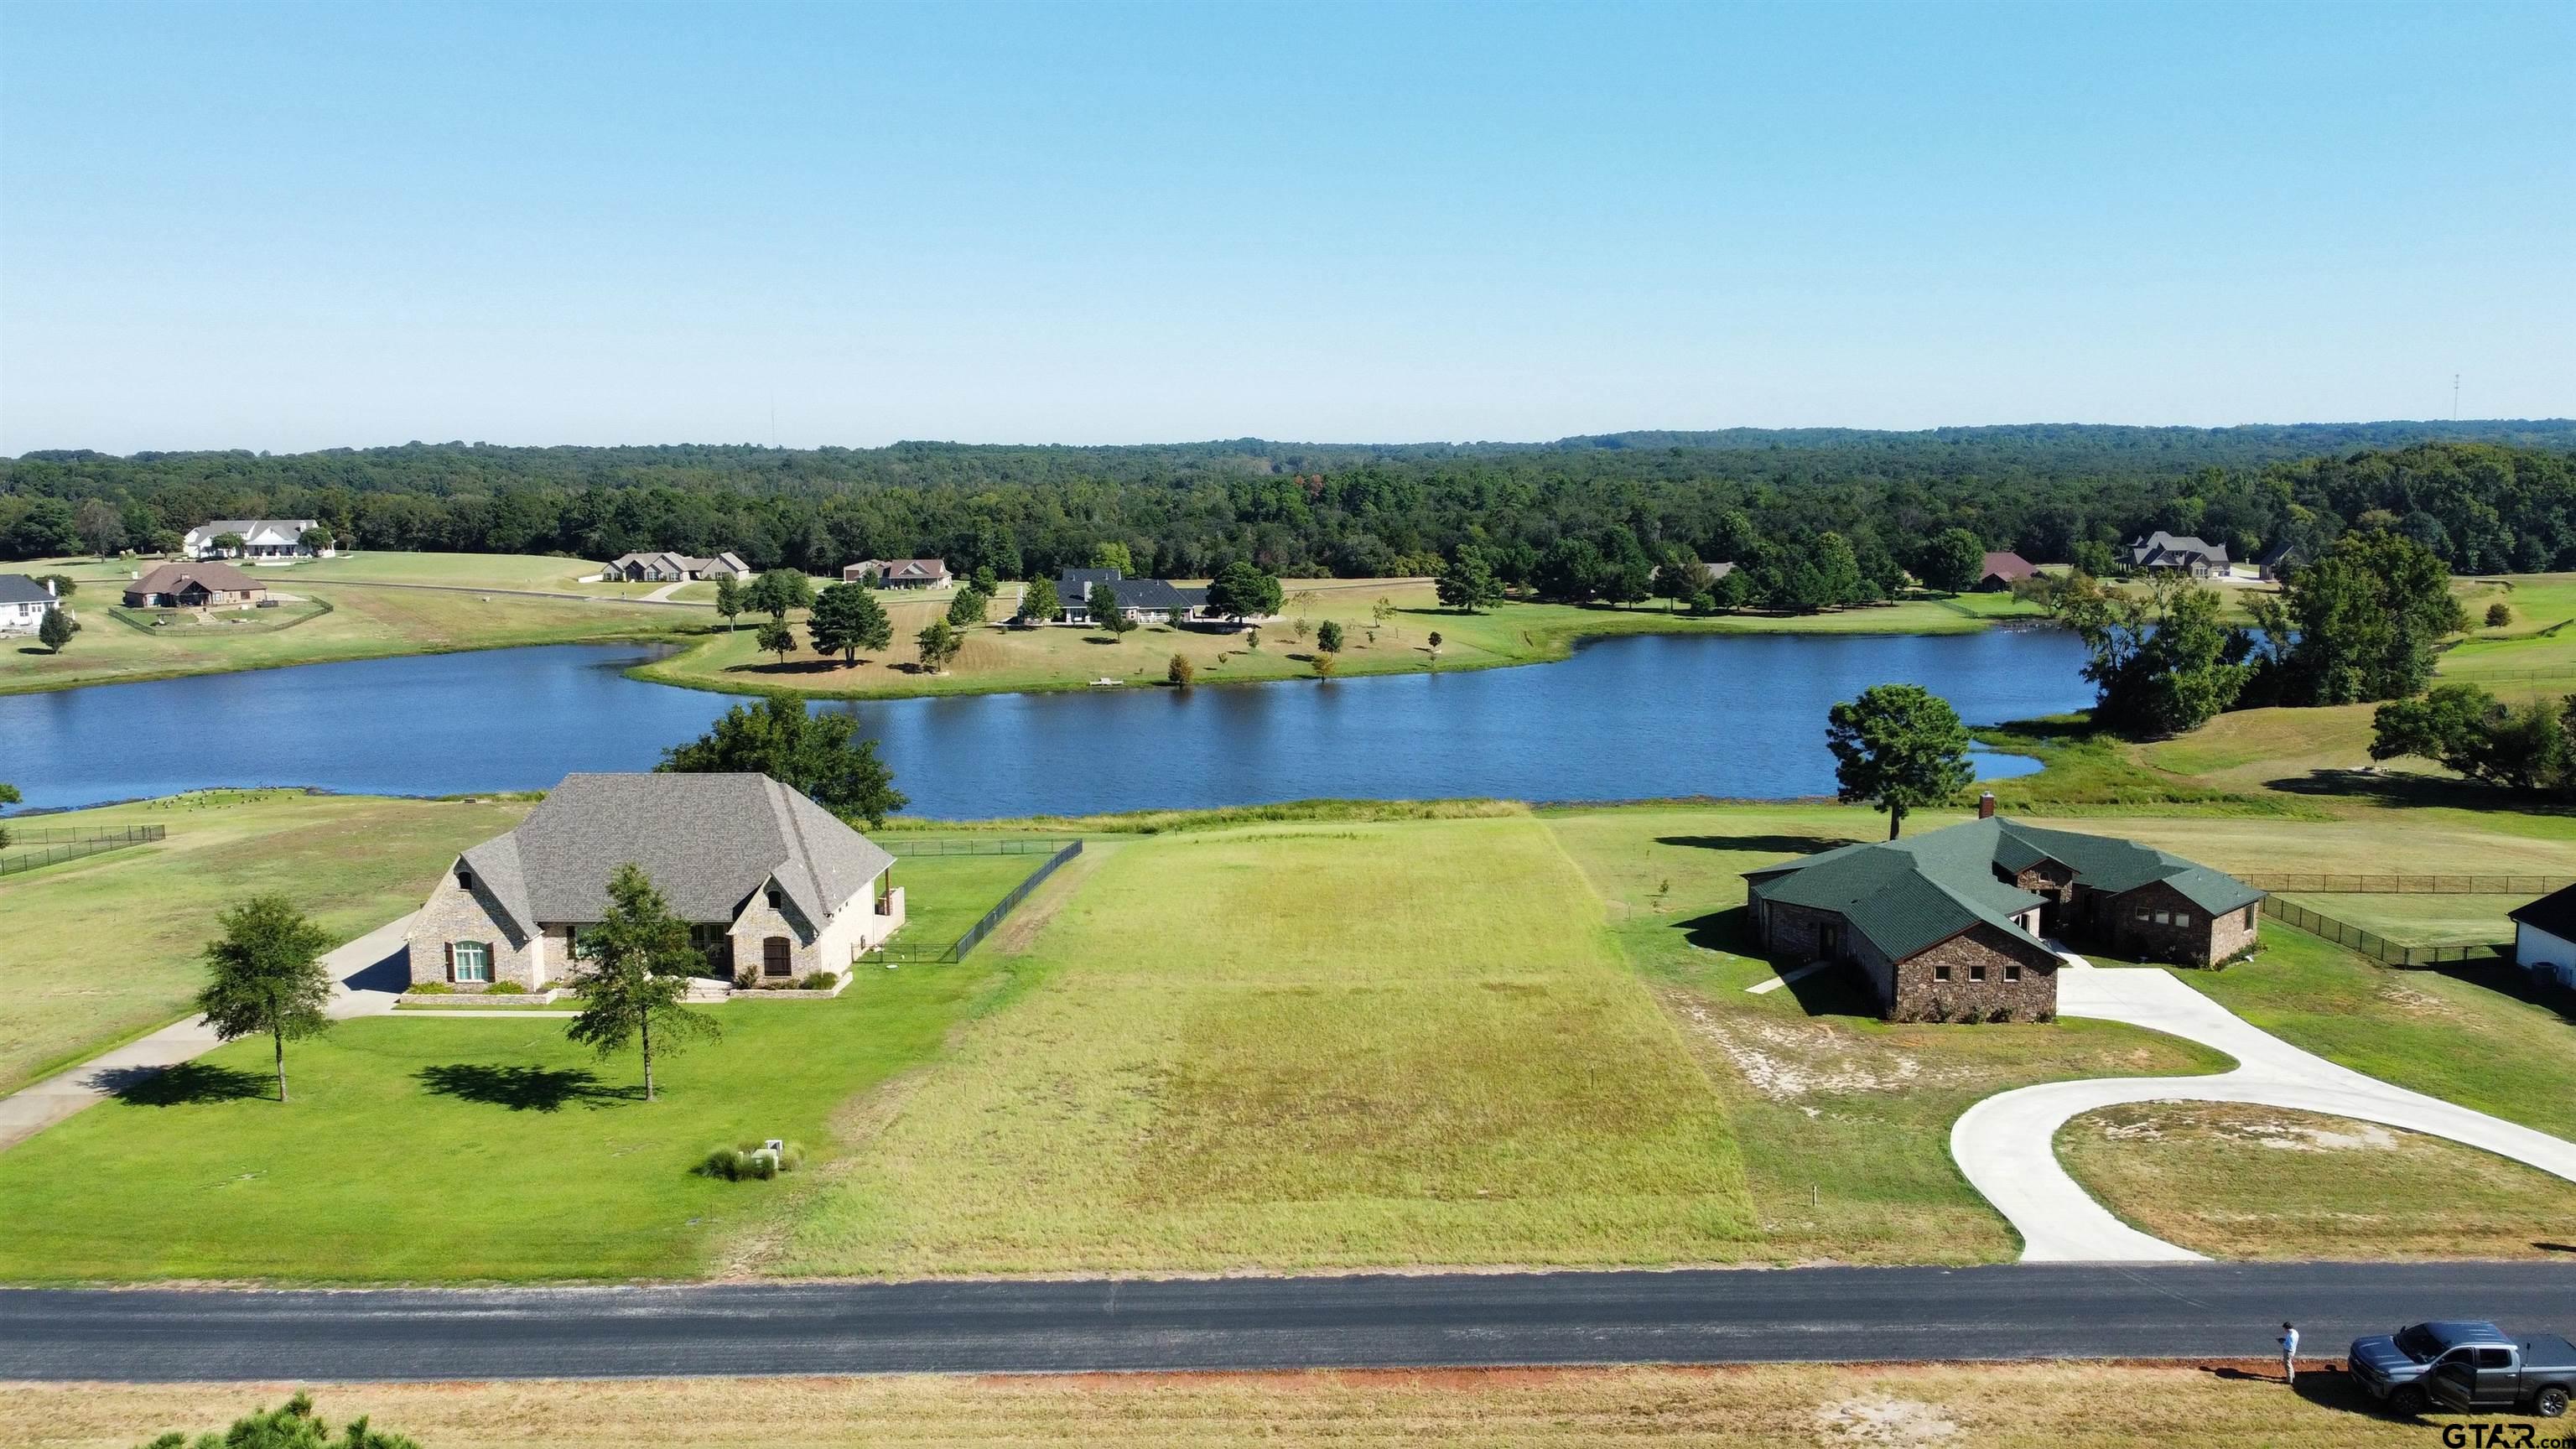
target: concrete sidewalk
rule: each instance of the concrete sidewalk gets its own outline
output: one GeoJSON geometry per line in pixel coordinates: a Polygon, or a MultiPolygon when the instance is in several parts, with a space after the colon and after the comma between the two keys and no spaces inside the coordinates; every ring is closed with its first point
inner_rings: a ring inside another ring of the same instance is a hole
{"type": "Polygon", "coordinates": [[[2199,1077],[2093,1079],[2053,1083],[2010,1091],[1977,1103],[1953,1125],[1951,1152],[1972,1185],[2010,1221],[2025,1243],[2023,1261],[2147,1262],[2193,1260],[2203,1256],[2128,1227],[2102,1207],[2065,1171],[2054,1153],[2054,1137],[2067,1119],[2102,1107],[2149,1101],[2209,1101],[2271,1106],[2350,1118],[2453,1140],[2576,1182],[2576,1144],[2338,1066],[2260,1030],[2166,971],[2149,968],[2098,968],[2070,963],[2059,972],[2059,1014],[2119,1021],[2194,1041],[2229,1054],[2240,1064],[2234,1071],[2199,1077]]]}
{"type": "MultiPolygon", "coordinates": [[[[220,1044],[212,1030],[192,1016],[0,1099],[0,1150],[5,1150],[150,1075],[201,1056],[220,1044]]],[[[329,1012],[335,1020],[391,1013],[400,993],[400,967],[386,968],[400,953],[413,916],[406,914],[327,954],[322,960],[336,980],[329,1012]]]]}

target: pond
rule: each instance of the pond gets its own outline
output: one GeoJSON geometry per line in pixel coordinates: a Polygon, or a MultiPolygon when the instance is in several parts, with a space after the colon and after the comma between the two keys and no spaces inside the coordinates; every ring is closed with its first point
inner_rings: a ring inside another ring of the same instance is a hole
{"type": "MultiPolygon", "coordinates": [[[[2067,711],[2089,703],[2079,644],[2062,630],[1999,629],[1953,636],[1838,635],[1634,636],[1590,642],[1562,663],[1501,669],[1170,690],[1133,686],[1076,693],[817,703],[854,714],[891,764],[915,814],[952,818],[1202,807],[1318,797],[1414,798],[1480,795],[1556,802],[1682,796],[1781,798],[1831,793],[1833,764],[1823,742],[1827,707],[1879,682],[1918,682],[1949,698],[1972,724],[2067,711]]],[[[733,698],[632,680],[619,671],[652,655],[655,646],[571,645],[337,663],[0,697],[0,778],[18,783],[30,808],[63,808],[214,786],[297,785],[347,792],[427,795],[547,787],[570,771],[649,769],[664,747],[698,735],[733,698]]],[[[1978,770],[1990,779],[2029,771],[2031,760],[1980,752],[1978,770]]]]}

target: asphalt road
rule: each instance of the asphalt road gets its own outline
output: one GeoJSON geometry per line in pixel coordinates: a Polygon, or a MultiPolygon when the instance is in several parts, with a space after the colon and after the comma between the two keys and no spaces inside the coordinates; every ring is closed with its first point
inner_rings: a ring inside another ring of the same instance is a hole
{"type": "Polygon", "coordinates": [[[2283,1319],[2295,1320],[2318,1356],[2333,1357],[2352,1336],[2428,1317],[2472,1317],[2561,1332],[2576,1328],[2576,1258],[2535,1264],[2168,1264],[2142,1267],[2048,1264],[1957,1269],[1889,1268],[1232,1279],[712,1286],[464,1291],[0,1290],[0,1379],[333,1380],[1454,1366],[1751,1361],[2263,1356],[2283,1319]]]}

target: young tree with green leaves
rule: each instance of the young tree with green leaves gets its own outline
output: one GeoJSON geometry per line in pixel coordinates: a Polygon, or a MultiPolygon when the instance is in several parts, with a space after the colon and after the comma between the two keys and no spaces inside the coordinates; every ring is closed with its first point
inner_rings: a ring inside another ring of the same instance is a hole
{"type": "Polygon", "coordinates": [[[787,657],[797,646],[794,630],[781,620],[773,618],[760,624],[756,637],[756,644],[759,650],[776,655],[781,665],[785,664],[787,657]]]}
{"type": "Polygon", "coordinates": [[[732,575],[720,575],[716,581],[715,610],[726,622],[728,633],[733,630],[737,617],[745,611],[744,591],[732,575]]]}
{"type": "Polygon", "coordinates": [[[1949,528],[1929,538],[1913,559],[1914,573],[1930,588],[1954,593],[1967,591],[1977,584],[1984,561],[1984,547],[1979,537],[1963,528],[1949,528]]]}
{"type": "Polygon", "coordinates": [[[192,1440],[182,1432],[168,1432],[144,1444],[141,1449],[421,1449],[417,1442],[404,1436],[374,1429],[365,1415],[351,1421],[336,1439],[316,1413],[309,1395],[299,1391],[284,1405],[274,1410],[258,1411],[234,1421],[224,1434],[205,1433],[192,1440]]]}
{"type": "Polygon", "coordinates": [[[946,617],[950,624],[962,628],[983,624],[987,619],[991,600],[989,594],[979,588],[971,587],[961,591],[953,598],[946,617]]]}
{"type": "Polygon", "coordinates": [[[720,1035],[716,1021],[685,1006],[690,979],[705,958],[691,942],[689,925],[671,914],[663,897],[634,862],[619,865],[609,884],[609,903],[604,920],[577,940],[575,981],[586,1006],[567,1028],[567,1037],[605,1057],[635,1042],[640,1045],[646,1102],[657,1099],[654,1075],[655,1029],[660,1028],[665,1055],[693,1041],[720,1035]]]}
{"type": "Polygon", "coordinates": [[[1344,627],[1338,620],[1326,619],[1317,629],[1317,646],[1320,651],[1330,654],[1341,652],[1345,641],[1344,627]]]}
{"type": "Polygon", "coordinates": [[[1217,614],[1237,622],[1276,615],[1282,608],[1283,592],[1278,579],[1250,562],[1236,561],[1221,569],[1209,585],[1207,607],[1217,614]]]}
{"type": "MultiPolygon", "coordinates": [[[[22,803],[22,795],[16,786],[7,782],[0,782],[0,807],[22,803]]],[[[11,838],[5,823],[0,823],[0,848],[5,848],[11,838]]]]}
{"type": "Polygon", "coordinates": [[[1866,689],[1857,699],[1836,704],[1830,709],[1827,744],[1837,760],[1837,798],[1848,803],[1866,803],[1889,814],[1891,841],[1898,837],[1905,814],[1949,799],[1975,778],[1966,758],[1971,740],[1952,705],[1924,688],[1908,684],[1886,684],[1866,689]]]}
{"type": "Polygon", "coordinates": [[[810,612],[807,626],[814,650],[827,656],[838,652],[846,662],[854,662],[857,650],[882,650],[891,643],[892,631],[890,616],[871,591],[860,584],[833,584],[820,591],[810,612]]]}
{"type": "Polygon", "coordinates": [[[243,535],[237,532],[227,532],[217,536],[212,542],[212,546],[221,553],[228,556],[237,556],[246,548],[246,540],[243,535]]]}
{"type": "Polygon", "coordinates": [[[1092,584],[1086,602],[1092,625],[1118,637],[1138,627],[1136,621],[1128,617],[1118,601],[1115,588],[1107,581],[1092,584]]]}
{"type": "Polygon", "coordinates": [[[921,630],[915,638],[921,664],[933,674],[941,673],[963,648],[964,635],[942,617],[921,630]]]}
{"type": "Polygon", "coordinates": [[[220,1040],[228,1042],[257,1034],[271,1035],[280,1104],[288,1101],[284,1043],[318,1034],[328,1028],[327,1008],[333,983],[320,958],[334,944],[330,935],[311,923],[281,894],[256,895],[217,916],[221,934],[207,945],[202,956],[212,976],[195,1005],[220,1040]]]}
{"type": "Polygon", "coordinates": [[[994,568],[988,564],[979,564],[971,571],[970,584],[973,590],[983,594],[989,599],[997,594],[1000,580],[994,568]]]}
{"type": "Polygon", "coordinates": [[[299,537],[299,544],[311,553],[318,555],[333,548],[336,542],[335,536],[328,526],[318,524],[302,531],[299,537]]]}
{"type": "Polygon", "coordinates": [[[1319,650],[1311,657],[1310,664],[1316,676],[1322,680],[1328,680],[1334,675],[1338,662],[1338,655],[1332,652],[1319,650]]]}
{"type": "Polygon", "coordinates": [[[1046,578],[1031,579],[1025,586],[1019,601],[1018,618],[1031,623],[1050,623],[1064,611],[1054,581],[1046,578]]]}
{"type": "Polygon", "coordinates": [[[657,770],[676,773],[761,773],[808,796],[843,820],[865,819],[872,828],[882,828],[887,817],[908,805],[908,797],[894,788],[891,770],[878,758],[874,741],[856,738],[857,720],[845,713],[814,714],[798,700],[773,696],[755,705],[734,705],[701,738],[666,750],[657,770]]]}
{"type": "Polygon", "coordinates": [[[1666,600],[1668,614],[1681,604],[1688,603],[1704,595],[1708,586],[1705,568],[1697,554],[1685,545],[1675,544],[1666,548],[1656,566],[1651,583],[1652,595],[1666,600]]]}
{"type": "Polygon", "coordinates": [[[1436,596],[1442,606],[1473,614],[1498,605],[1504,599],[1504,588],[1480,549],[1462,544],[1437,578],[1435,585],[1436,596]]]}
{"type": "Polygon", "coordinates": [[[1103,541],[1096,544],[1093,553],[1093,568],[1118,569],[1122,577],[1133,577],[1134,564],[1128,545],[1121,541],[1103,541]]]}
{"type": "Polygon", "coordinates": [[[1382,596],[1373,601],[1370,607],[1371,615],[1375,627],[1382,628],[1388,627],[1398,610],[1389,598],[1382,596]]]}
{"type": "Polygon", "coordinates": [[[1444,642],[1442,634],[1438,631],[1432,631],[1429,635],[1427,641],[1431,655],[1436,660],[1444,642]]]}
{"type": "Polygon", "coordinates": [[[815,598],[810,579],[802,571],[780,568],[762,572],[746,590],[745,601],[750,608],[768,613],[774,621],[782,621],[790,610],[810,607],[815,598]]]}
{"type": "Polygon", "coordinates": [[[1187,655],[1177,652],[1171,655],[1167,667],[1167,683],[1176,687],[1187,687],[1193,683],[1196,667],[1187,655]]]}
{"type": "Polygon", "coordinates": [[[45,611],[39,625],[38,637],[49,653],[58,655],[70,641],[76,632],[76,626],[66,610],[58,605],[45,611]]]}

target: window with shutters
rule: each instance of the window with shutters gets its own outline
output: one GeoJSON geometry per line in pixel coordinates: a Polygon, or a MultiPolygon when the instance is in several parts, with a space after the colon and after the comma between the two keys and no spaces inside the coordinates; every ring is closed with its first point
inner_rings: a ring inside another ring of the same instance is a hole
{"type": "Polygon", "coordinates": [[[489,943],[470,941],[458,941],[453,947],[455,974],[455,980],[459,982],[488,983],[491,979],[491,957],[489,943]]]}

